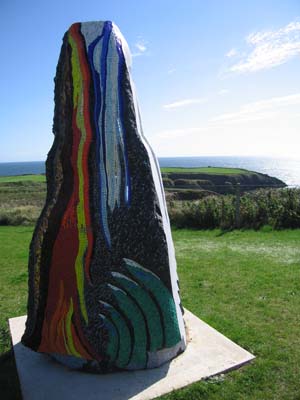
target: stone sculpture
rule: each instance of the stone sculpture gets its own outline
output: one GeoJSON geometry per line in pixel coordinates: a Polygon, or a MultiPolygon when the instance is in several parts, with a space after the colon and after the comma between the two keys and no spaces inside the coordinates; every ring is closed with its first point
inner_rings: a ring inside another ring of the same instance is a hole
{"type": "Polygon", "coordinates": [[[48,354],[73,368],[105,372],[122,369],[139,369],[156,367],[173,358],[184,350],[186,345],[185,329],[179,295],[175,256],[159,167],[156,159],[142,131],[136,98],[130,74],[130,54],[126,42],[115,24],[108,22],[74,23],[65,34],[56,73],[55,84],[54,142],[46,161],[47,189],[46,203],[37,223],[30,247],[28,317],[22,343],[34,350],[48,354]]]}

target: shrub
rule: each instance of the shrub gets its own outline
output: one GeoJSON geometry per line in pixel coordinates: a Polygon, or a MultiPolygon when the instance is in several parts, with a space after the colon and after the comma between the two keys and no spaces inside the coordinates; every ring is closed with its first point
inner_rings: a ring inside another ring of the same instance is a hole
{"type": "Polygon", "coordinates": [[[176,179],[174,182],[175,186],[178,187],[184,187],[182,188],[189,187],[198,187],[198,183],[197,180],[189,179],[176,179]]]}
{"type": "Polygon", "coordinates": [[[13,226],[22,225],[31,225],[35,223],[41,211],[39,207],[31,206],[21,206],[19,207],[10,208],[8,209],[0,208],[0,225],[15,225],[13,226]]]}
{"type": "Polygon", "coordinates": [[[167,178],[163,178],[163,186],[167,188],[168,187],[173,187],[174,185],[174,183],[171,179],[167,178]]]}
{"type": "MultiPolygon", "coordinates": [[[[275,229],[294,228],[300,228],[300,189],[261,189],[256,191],[245,193],[240,199],[240,206],[239,213],[240,217],[239,224],[240,228],[258,229],[266,225],[275,229]]],[[[184,202],[181,206],[177,205],[169,208],[169,212],[171,223],[178,228],[184,228],[211,229],[215,228],[228,229],[234,229],[236,226],[236,197],[233,195],[226,195],[222,196],[209,196],[197,201],[184,202]]]]}

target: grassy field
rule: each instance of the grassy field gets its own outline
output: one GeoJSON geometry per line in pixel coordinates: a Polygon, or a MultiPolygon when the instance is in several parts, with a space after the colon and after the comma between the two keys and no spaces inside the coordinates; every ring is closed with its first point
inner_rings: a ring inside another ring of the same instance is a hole
{"type": "Polygon", "coordinates": [[[32,175],[37,178],[36,181],[27,180],[28,175],[20,177],[21,180],[17,181],[18,177],[13,177],[15,181],[2,181],[0,176],[0,225],[30,225],[35,224],[36,220],[38,217],[44,204],[46,196],[46,183],[40,180],[40,178],[46,179],[45,177],[38,175],[32,175]]]}
{"type": "MultiPolygon", "coordinates": [[[[300,230],[271,231],[266,229],[257,232],[251,231],[235,231],[224,234],[217,230],[207,231],[177,230],[173,231],[177,257],[182,299],[184,306],[234,341],[256,355],[257,359],[251,364],[229,374],[191,385],[184,389],[162,397],[161,400],[226,400],[300,400],[299,382],[300,370],[300,337],[299,333],[300,317],[300,230]]],[[[32,232],[32,227],[0,227],[1,256],[0,261],[0,350],[2,354],[0,361],[0,377],[1,399],[18,399],[19,394],[12,354],[9,352],[10,344],[7,323],[8,318],[26,313],[27,286],[27,267],[28,247],[32,232]]]]}
{"type": "MultiPolygon", "coordinates": [[[[220,174],[244,174],[249,171],[243,169],[231,168],[209,167],[184,168],[181,167],[168,167],[164,168],[160,168],[162,173],[176,173],[180,172],[193,173],[220,174]]],[[[15,182],[33,181],[34,182],[46,182],[46,176],[37,174],[35,175],[28,175],[6,176],[0,176],[0,183],[15,182]]]]}
{"type": "Polygon", "coordinates": [[[46,178],[45,175],[34,174],[32,175],[25,175],[5,176],[0,176],[0,183],[4,183],[21,182],[29,182],[27,181],[34,182],[46,182],[46,178]]]}
{"type": "Polygon", "coordinates": [[[251,173],[251,171],[248,171],[243,169],[231,168],[209,167],[197,167],[193,168],[175,167],[164,167],[166,168],[161,168],[161,172],[164,173],[198,173],[213,174],[224,175],[231,174],[229,175],[236,174],[240,174],[251,173]]]}

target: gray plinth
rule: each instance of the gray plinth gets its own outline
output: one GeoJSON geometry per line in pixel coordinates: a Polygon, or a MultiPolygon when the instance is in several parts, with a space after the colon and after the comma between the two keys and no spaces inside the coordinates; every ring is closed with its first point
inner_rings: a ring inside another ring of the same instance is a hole
{"type": "Polygon", "coordinates": [[[205,378],[237,368],[254,359],[253,355],[240,347],[208,325],[187,310],[185,310],[185,319],[188,330],[189,343],[185,352],[175,359],[159,368],[154,369],[101,375],[89,374],[70,370],[56,362],[46,355],[36,353],[19,343],[25,327],[26,316],[11,318],[9,322],[17,368],[24,400],[70,400],[84,399],[91,400],[146,400],[152,399],[205,378]]]}

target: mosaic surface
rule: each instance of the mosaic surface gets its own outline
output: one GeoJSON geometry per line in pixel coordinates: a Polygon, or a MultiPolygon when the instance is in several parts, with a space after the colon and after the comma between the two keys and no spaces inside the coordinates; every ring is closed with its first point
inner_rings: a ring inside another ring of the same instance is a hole
{"type": "Polygon", "coordinates": [[[184,350],[186,345],[185,331],[179,295],[175,256],[158,163],[142,131],[136,98],[130,74],[130,54],[126,42],[115,24],[108,22],[74,23],[65,34],[56,73],[55,84],[54,142],[46,161],[47,189],[46,203],[36,226],[30,247],[28,317],[22,343],[34,350],[46,353],[74,368],[103,372],[122,369],[139,369],[156,367],[171,359],[184,350]]]}

